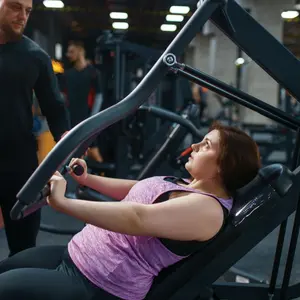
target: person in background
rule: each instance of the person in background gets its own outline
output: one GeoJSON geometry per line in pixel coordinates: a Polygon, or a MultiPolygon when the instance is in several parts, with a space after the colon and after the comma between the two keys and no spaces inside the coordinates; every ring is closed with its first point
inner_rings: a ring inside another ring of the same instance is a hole
{"type": "Polygon", "coordinates": [[[4,222],[2,214],[2,212],[0,209],[0,228],[1,230],[4,226],[4,222]]]}
{"type": "Polygon", "coordinates": [[[37,152],[38,154],[38,160],[39,164],[41,164],[43,160],[47,157],[48,153],[53,149],[56,144],[56,143],[50,130],[48,125],[47,120],[43,115],[37,99],[34,93],[33,100],[33,113],[36,123],[40,122],[39,127],[40,128],[36,128],[34,132],[36,137],[38,148],[37,152]]]}
{"type": "Polygon", "coordinates": [[[199,84],[192,83],[192,93],[195,103],[199,105],[199,114],[200,120],[202,119],[204,112],[207,106],[207,95],[208,89],[205,88],[198,85],[199,84]]]}
{"type": "Polygon", "coordinates": [[[11,220],[10,212],[16,201],[16,196],[38,165],[36,137],[33,132],[33,116],[32,107],[34,90],[43,114],[47,119],[50,129],[55,141],[59,141],[70,128],[67,112],[62,99],[49,55],[34,42],[23,34],[32,9],[32,0],[0,0],[0,84],[1,98],[0,121],[0,139],[1,143],[0,154],[0,177],[1,187],[0,204],[2,211],[8,245],[11,256],[21,251],[35,246],[40,224],[40,210],[23,219],[16,221],[11,220]]]}
{"type": "MultiPolygon", "coordinates": [[[[73,66],[62,75],[61,85],[61,89],[65,96],[71,120],[71,126],[73,127],[91,116],[92,116],[100,111],[103,103],[103,98],[100,85],[100,74],[98,71],[86,57],[86,52],[83,43],[79,41],[70,41],[68,47],[66,55],[68,59],[72,64],[73,66]]],[[[93,143],[88,150],[88,156],[101,163],[102,158],[96,143],[93,143]]]]}

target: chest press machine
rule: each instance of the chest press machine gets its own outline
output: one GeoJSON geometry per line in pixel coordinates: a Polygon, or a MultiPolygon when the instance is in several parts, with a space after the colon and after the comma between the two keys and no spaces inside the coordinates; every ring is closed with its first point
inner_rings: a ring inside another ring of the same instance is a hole
{"type": "Polygon", "coordinates": [[[177,63],[176,57],[180,55],[206,21],[210,19],[235,43],[295,98],[300,100],[300,87],[297,77],[292,75],[300,73],[300,63],[289,51],[259,24],[238,4],[233,0],[204,0],[193,15],[142,81],[124,100],[79,124],[62,140],[58,143],[20,191],[18,195],[18,201],[11,212],[12,219],[19,219],[33,212],[45,204],[45,197],[48,192],[47,182],[55,171],[63,167],[74,155],[83,154],[90,144],[102,130],[135,112],[151,94],[160,81],[167,72],[173,72],[259,113],[297,132],[292,171],[285,166],[276,164],[263,168],[252,182],[237,192],[235,205],[222,232],[204,249],[185,260],[161,272],[155,281],[146,299],[164,300],[168,299],[177,300],[188,299],[195,300],[200,296],[203,287],[212,285],[217,279],[272,231],[281,224],[270,285],[258,284],[214,284],[215,293],[221,299],[276,299],[285,300],[300,297],[300,283],[289,286],[290,279],[300,225],[299,185],[300,179],[299,157],[300,151],[300,121],[258,99],[253,97],[186,65],[177,63]],[[276,285],[288,217],[296,212],[283,281],[281,286],[276,285]]]}

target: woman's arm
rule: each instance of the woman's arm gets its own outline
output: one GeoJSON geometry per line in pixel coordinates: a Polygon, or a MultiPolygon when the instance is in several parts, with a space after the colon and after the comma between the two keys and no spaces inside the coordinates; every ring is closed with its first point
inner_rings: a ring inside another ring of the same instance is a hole
{"type": "Polygon", "coordinates": [[[179,240],[195,240],[204,241],[210,239],[218,233],[222,226],[224,218],[223,210],[219,202],[212,197],[195,193],[160,203],[147,205],[133,202],[93,202],[89,201],[68,199],[64,197],[66,189],[66,180],[62,177],[60,173],[56,172],[50,180],[51,192],[47,200],[50,206],[59,211],[67,214],[81,220],[86,223],[108,230],[129,235],[158,237],[179,240]]]}
{"type": "Polygon", "coordinates": [[[138,182],[134,180],[119,179],[104,177],[88,174],[87,177],[82,184],[96,191],[109,197],[117,200],[121,200],[125,198],[125,197],[133,186],[138,182]]]}
{"type": "MultiPolygon", "coordinates": [[[[119,179],[111,178],[88,174],[87,169],[87,165],[85,161],[77,158],[73,158],[69,164],[70,170],[70,175],[80,184],[92,189],[109,197],[117,200],[121,200],[125,198],[125,197],[133,186],[138,182],[134,180],[119,179]],[[72,167],[78,165],[82,167],[84,171],[81,175],[77,176],[72,170],[72,167]]],[[[59,178],[62,176],[58,173],[56,173],[59,178]]]]}
{"type": "Polygon", "coordinates": [[[162,238],[185,241],[194,240],[204,241],[208,240],[217,234],[221,228],[223,223],[223,211],[220,204],[213,198],[196,194],[177,198],[162,203],[147,205],[131,202],[119,202],[109,203],[93,202],[81,200],[63,199],[56,208],[59,211],[74,217],[86,223],[108,230],[129,235],[142,236],[152,236],[162,238]]]}

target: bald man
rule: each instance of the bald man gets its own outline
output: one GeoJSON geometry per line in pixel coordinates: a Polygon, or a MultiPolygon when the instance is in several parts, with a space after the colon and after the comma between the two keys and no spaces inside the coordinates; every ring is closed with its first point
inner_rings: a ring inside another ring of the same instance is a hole
{"type": "Polygon", "coordinates": [[[32,0],[0,0],[0,99],[1,103],[0,114],[0,201],[4,222],[7,240],[10,252],[10,256],[27,248],[35,246],[40,223],[40,211],[35,213],[20,221],[12,221],[10,217],[10,211],[16,201],[17,194],[38,165],[36,140],[32,131],[33,127],[33,121],[32,108],[34,91],[38,99],[43,114],[47,119],[51,131],[56,141],[70,128],[67,113],[60,93],[55,75],[53,71],[50,57],[35,43],[23,34],[25,28],[32,9],[32,0]]]}

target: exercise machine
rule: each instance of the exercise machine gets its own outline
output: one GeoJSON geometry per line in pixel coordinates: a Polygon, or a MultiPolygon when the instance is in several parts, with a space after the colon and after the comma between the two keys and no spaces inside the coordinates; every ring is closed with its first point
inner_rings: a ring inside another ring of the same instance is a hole
{"type": "Polygon", "coordinates": [[[268,125],[241,124],[241,126],[256,142],[259,147],[263,165],[268,165],[276,162],[277,163],[279,162],[290,167],[291,167],[292,163],[292,157],[295,139],[295,133],[284,126],[268,125]]]}
{"type": "Polygon", "coordinates": [[[297,132],[296,142],[291,170],[279,163],[262,168],[256,178],[246,186],[239,190],[235,198],[235,206],[228,219],[224,229],[206,248],[184,260],[162,271],[157,277],[146,298],[148,300],[166,300],[199,299],[203,287],[213,285],[217,297],[221,299],[276,299],[285,300],[300,297],[300,283],[289,286],[300,223],[299,187],[300,173],[299,161],[300,147],[300,121],[272,106],[187,65],[178,63],[176,57],[180,55],[206,21],[210,19],[246,53],[296,99],[300,99],[300,87],[296,75],[300,70],[300,62],[277,40],[248,14],[235,0],[208,0],[200,2],[197,10],[134,91],[117,104],[84,121],[73,129],[59,142],[29,179],[17,196],[18,201],[11,212],[12,219],[19,219],[40,208],[44,198],[49,192],[48,182],[54,172],[76,155],[84,153],[88,146],[101,131],[136,111],[150,95],[167,72],[172,72],[178,76],[182,76],[267,117],[292,130],[297,132]],[[219,277],[280,224],[281,224],[271,280],[269,285],[237,284],[214,284],[219,277]],[[276,285],[288,217],[295,212],[295,220],[282,285],[276,285]]]}
{"type": "MultiPolygon", "coordinates": [[[[122,148],[117,151],[117,158],[115,162],[109,163],[102,163],[96,162],[90,159],[86,159],[87,165],[93,174],[98,174],[105,173],[106,176],[128,179],[136,179],[139,173],[143,171],[144,165],[148,163],[153,157],[153,153],[161,152],[162,157],[164,153],[166,156],[161,158],[161,162],[165,160],[165,168],[161,167],[160,163],[156,163],[154,169],[158,169],[161,174],[170,174],[174,172],[173,163],[179,152],[184,149],[183,141],[188,133],[193,135],[199,139],[200,137],[196,128],[198,117],[198,105],[189,104],[179,113],[175,113],[159,107],[151,105],[142,105],[133,116],[125,132],[127,142],[122,143],[122,148]],[[152,117],[160,121],[161,127],[156,131],[152,126],[152,132],[145,122],[148,115],[154,116],[152,117]]],[[[119,136],[114,138],[116,141],[121,138],[119,136]]],[[[122,135],[121,139],[126,138],[122,135]]]]}

